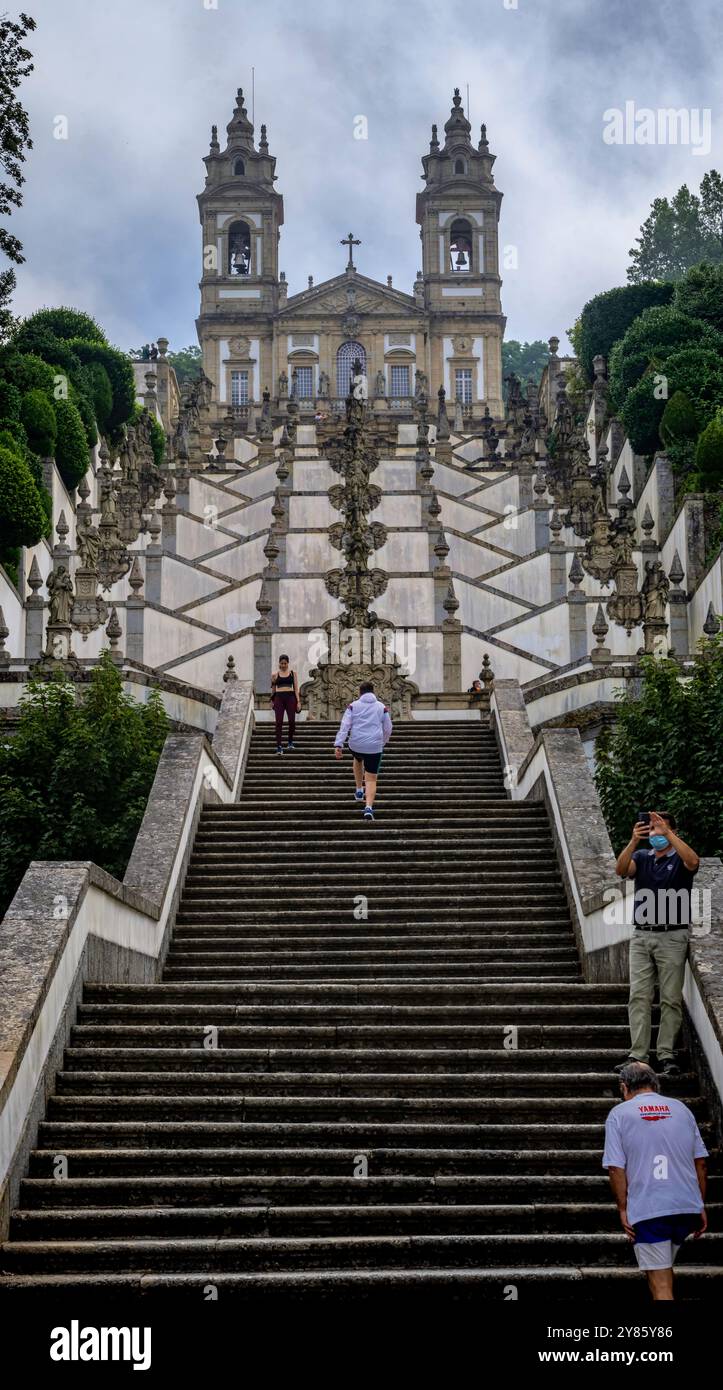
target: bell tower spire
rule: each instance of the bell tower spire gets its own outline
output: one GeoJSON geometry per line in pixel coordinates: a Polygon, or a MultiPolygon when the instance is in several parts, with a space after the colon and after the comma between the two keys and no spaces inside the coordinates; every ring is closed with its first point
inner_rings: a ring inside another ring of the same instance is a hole
{"type": "Polygon", "coordinates": [[[503,414],[502,395],[501,348],[505,320],[501,312],[498,235],[498,225],[502,195],[496,188],[492,171],[496,156],[491,154],[484,124],[478,145],[473,143],[471,125],[464,110],[459,88],[455,88],[449,117],[444,126],[444,141],[441,145],[434,125],[428,153],[422,156],[424,188],[418,193],[416,215],[422,242],[422,274],[425,306],[437,325],[435,335],[445,341],[439,352],[439,378],[452,398],[459,396],[465,405],[486,404],[495,418],[503,414]]]}

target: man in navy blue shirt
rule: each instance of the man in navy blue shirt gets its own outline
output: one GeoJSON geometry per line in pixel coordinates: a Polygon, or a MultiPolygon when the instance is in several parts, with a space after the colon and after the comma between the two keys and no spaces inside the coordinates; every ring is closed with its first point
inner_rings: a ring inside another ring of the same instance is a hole
{"type": "Polygon", "coordinates": [[[675,1045],[682,1021],[682,994],[691,918],[690,904],[691,890],[700,857],[677,835],[675,818],[667,812],[650,812],[650,823],[636,822],[631,839],[618,858],[615,870],[619,877],[635,878],[634,929],[630,943],[630,990],[628,1011],[631,1036],[630,1057],[615,1070],[620,1070],[631,1061],[648,1062],[651,1037],[651,1013],[656,984],[660,998],[660,1020],[657,1043],[658,1062],[664,1075],[673,1076],[680,1074],[675,1059],[675,1045]],[[640,846],[645,839],[650,843],[648,849],[640,846]]]}

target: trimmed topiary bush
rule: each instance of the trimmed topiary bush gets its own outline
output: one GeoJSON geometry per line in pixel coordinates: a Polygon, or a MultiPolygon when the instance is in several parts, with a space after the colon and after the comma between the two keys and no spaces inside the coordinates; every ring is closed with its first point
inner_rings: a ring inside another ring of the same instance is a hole
{"type": "Polygon", "coordinates": [[[47,518],[37,487],[27,463],[18,451],[1,444],[0,449],[0,560],[7,551],[22,545],[35,546],[46,532],[47,518]]]}
{"type": "Polygon", "coordinates": [[[646,309],[669,304],[672,298],[674,286],[661,282],[645,282],[638,284],[614,288],[593,297],[584,307],[573,332],[575,350],[588,379],[593,380],[593,359],[598,353],[608,358],[615,343],[621,339],[634,320],[646,309]]]}
{"type": "Polygon", "coordinates": [[[60,473],[67,488],[72,492],[84,476],[89,466],[89,452],[83,422],[76,406],[70,400],[58,400],[55,406],[57,422],[56,462],[60,473]]]}
{"type": "Polygon", "coordinates": [[[54,456],[57,433],[56,412],[44,392],[37,388],[26,393],[22,399],[21,418],[27,434],[29,444],[33,451],[42,457],[54,456]]]}
{"type": "Polygon", "coordinates": [[[98,429],[101,434],[107,434],[110,427],[110,422],[113,409],[113,393],[110,379],[107,370],[100,361],[90,361],[81,367],[79,379],[83,393],[88,399],[92,405],[98,429]]]}
{"type": "Polygon", "coordinates": [[[723,418],[720,412],[707,426],[699,438],[695,454],[695,468],[702,491],[719,491],[723,486],[723,418]]]}
{"type": "Polygon", "coordinates": [[[655,395],[655,374],[649,370],[626,395],[620,417],[634,452],[643,455],[652,455],[659,446],[660,440],[660,427],[666,404],[665,399],[657,399],[655,395]]]}
{"type": "Polygon", "coordinates": [[[70,345],[84,366],[97,363],[104,368],[108,376],[112,392],[112,407],[107,419],[107,431],[116,443],[122,426],[132,419],[136,403],[136,390],[132,364],[125,354],[107,345],[73,339],[70,345]]]}
{"type": "Polygon", "coordinates": [[[670,396],[678,391],[684,392],[695,410],[699,432],[703,430],[714,416],[718,408],[723,405],[723,354],[704,347],[689,347],[671,355],[666,362],[665,366],[670,396]]]}
{"type": "Polygon", "coordinates": [[[667,401],[662,415],[660,427],[660,439],[667,448],[696,438],[698,434],[698,422],[696,413],[687,395],[679,389],[667,401]]]}
{"type": "Polygon", "coordinates": [[[24,320],[19,333],[30,327],[42,329],[63,340],[80,339],[106,344],[108,340],[97,322],[88,314],[70,307],[63,306],[56,308],[45,308],[37,311],[24,320]]]}
{"type": "Polygon", "coordinates": [[[647,309],[629,328],[622,339],[614,347],[609,360],[610,403],[613,409],[621,411],[628,393],[642,377],[649,364],[661,369],[671,354],[687,346],[700,346],[723,352],[723,337],[708,325],[670,307],[647,309]]]}
{"type": "Polygon", "coordinates": [[[0,372],[4,378],[16,386],[22,395],[33,389],[41,389],[46,393],[50,401],[54,400],[55,374],[51,366],[34,354],[24,354],[14,351],[6,351],[0,354],[0,372]]]}
{"type": "Polygon", "coordinates": [[[70,398],[77,409],[83,424],[88,448],[93,449],[98,441],[98,432],[94,408],[89,398],[83,393],[72,387],[70,398]]]}

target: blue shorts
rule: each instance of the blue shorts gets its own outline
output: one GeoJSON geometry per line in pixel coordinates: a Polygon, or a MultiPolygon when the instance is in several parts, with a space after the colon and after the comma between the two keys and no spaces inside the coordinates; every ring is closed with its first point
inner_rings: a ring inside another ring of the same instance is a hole
{"type": "Polygon", "coordinates": [[[653,1218],[635,1223],[633,1227],[635,1233],[634,1250],[640,1270],[672,1268],[677,1252],[687,1237],[700,1227],[700,1213],[684,1213],[653,1218]]]}
{"type": "Polygon", "coordinates": [[[377,774],[380,766],[383,754],[383,750],[375,753],[367,752],[363,753],[355,752],[350,746],[350,751],[353,758],[363,764],[364,770],[373,774],[377,774]]]}

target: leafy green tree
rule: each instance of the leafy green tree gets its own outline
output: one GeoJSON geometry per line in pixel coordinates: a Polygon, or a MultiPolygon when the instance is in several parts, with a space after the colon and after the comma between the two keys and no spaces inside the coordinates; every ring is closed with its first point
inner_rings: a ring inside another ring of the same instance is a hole
{"type": "Polygon", "coordinates": [[[37,388],[30,391],[22,398],[21,419],[27,433],[28,441],[33,451],[42,457],[54,456],[57,433],[56,413],[44,392],[37,388]]]}
{"type": "Polygon", "coordinates": [[[513,373],[517,375],[523,383],[530,379],[538,385],[549,357],[549,345],[541,340],[523,343],[517,340],[508,340],[502,343],[502,358],[503,378],[513,373]]]}
{"type": "Polygon", "coordinates": [[[676,661],[642,658],[643,674],[640,695],[625,694],[619,702],[615,726],[604,731],[598,741],[595,779],[608,829],[617,853],[627,842],[639,809],[669,810],[676,816],[683,836],[700,855],[723,855],[723,799],[720,794],[720,750],[723,739],[723,640],[718,636],[696,655],[690,680],[681,680],[676,661]]]}
{"type": "MultiPolygon", "coordinates": [[[[21,188],[24,180],[22,168],[28,150],[32,147],[27,114],[16,95],[21,81],[33,71],[30,52],[22,43],[28,33],[35,29],[35,21],[22,12],[16,22],[4,15],[0,16],[0,215],[7,218],[22,202],[21,188]]],[[[8,305],[17,281],[12,266],[0,273],[0,341],[12,330],[15,322],[8,305]]],[[[5,227],[0,225],[0,251],[13,264],[23,264],[22,243],[5,227]]]]}
{"type": "Polygon", "coordinates": [[[707,323],[723,334],[723,264],[714,264],[702,263],[692,267],[675,286],[673,304],[675,309],[692,317],[707,323]]]}
{"type": "Polygon", "coordinates": [[[686,184],[680,187],[672,199],[656,198],[651,205],[651,213],[643,224],[635,247],[630,249],[631,264],[627,271],[628,280],[635,284],[647,280],[678,280],[693,266],[703,261],[718,263],[723,259],[723,181],[717,170],[711,170],[702,179],[699,196],[690,192],[686,184]]]}
{"type": "Polygon", "coordinates": [[[22,397],[21,393],[13,383],[0,378],[0,420],[19,420],[20,416],[22,397]]]}
{"type": "Polygon", "coordinates": [[[701,490],[720,491],[723,487],[723,416],[720,411],[700,435],[695,454],[695,467],[701,490]]]}
{"type": "Polygon", "coordinates": [[[88,446],[83,422],[76,406],[69,400],[60,399],[56,402],[55,409],[57,423],[56,464],[66,486],[72,492],[84,476],[89,466],[89,457],[88,446]]]}
{"type": "Polygon", "coordinates": [[[121,676],[106,652],[93,672],[86,695],[79,699],[79,688],[66,680],[29,683],[14,738],[0,747],[0,819],[4,832],[0,842],[0,912],[5,910],[31,860],[92,860],[118,877],[122,877],[140,824],[169,725],[159,694],[154,691],[142,706],[124,694],[121,676]]]}
{"type": "Polygon", "coordinates": [[[608,359],[613,347],[625,334],[634,320],[648,308],[670,304],[675,288],[668,283],[642,282],[643,283],[614,288],[596,295],[586,303],[576,323],[567,333],[589,382],[593,379],[593,360],[596,355],[601,355],[608,359]]]}
{"type": "MultiPolygon", "coordinates": [[[[190,345],[186,348],[166,355],[176,374],[179,386],[183,386],[187,382],[196,378],[202,362],[202,351],[197,345],[190,345]]],[[[143,350],[139,350],[140,357],[143,350]]]]}

